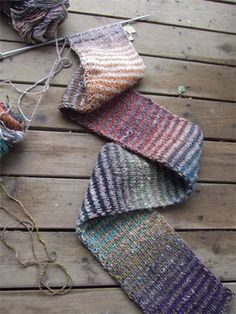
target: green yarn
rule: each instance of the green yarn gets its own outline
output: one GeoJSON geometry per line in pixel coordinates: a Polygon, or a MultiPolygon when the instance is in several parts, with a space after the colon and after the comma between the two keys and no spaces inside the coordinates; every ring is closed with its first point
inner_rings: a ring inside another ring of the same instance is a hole
{"type": "Polygon", "coordinates": [[[9,152],[11,145],[11,144],[3,139],[0,139],[0,160],[3,156],[3,155],[7,154],[9,152]]]}

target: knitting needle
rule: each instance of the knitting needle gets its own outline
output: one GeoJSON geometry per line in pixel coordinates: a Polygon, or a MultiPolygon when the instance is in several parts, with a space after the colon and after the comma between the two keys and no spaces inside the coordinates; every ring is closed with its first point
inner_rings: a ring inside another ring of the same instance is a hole
{"type": "MultiPolygon", "coordinates": [[[[46,45],[64,40],[66,36],[65,36],[63,37],[62,37],[55,39],[43,43],[35,44],[37,45],[28,46],[20,48],[5,52],[1,53],[0,51],[0,61],[11,56],[22,53],[35,48],[44,46],[46,45]]],[[[119,22],[118,23],[122,25],[123,25],[137,21],[146,19],[150,17],[150,15],[143,15],[145,16],[140,16],[130,19],[119,22]]],[[[117,21],[116,23],[113,24],[117,24],[117,21]]]]}
{"type": "MultiPolygon", "coordinates": [[[[120,23],[122,25],[134,22],[138,20],[142,20],[147,19],[151,16],[149,15],[143,15],[145,16],[140,16],[126,20],[118,22],[118,23],[120,23]]],[[[115,23],[113,24],[117,24],[117,22],[115,23]]]]}
{"type": "MultiPolygon", "coordinates": [[[[0,51],[0,61],[11,56],[19,54],[35,48],[40,47],[53,43],[55,43],[55,39],[45,42],[30,46],[27,46],[19,48],[9,51],[1,53],[0,51]]],[[[63,38],[58,38],[57,41],[61,41],[66,37],[61,37],[63,38]]]]}

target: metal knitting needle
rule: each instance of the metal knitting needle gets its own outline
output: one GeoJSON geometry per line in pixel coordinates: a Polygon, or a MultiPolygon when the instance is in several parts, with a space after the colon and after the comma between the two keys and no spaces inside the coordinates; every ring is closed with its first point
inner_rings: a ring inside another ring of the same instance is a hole
{"type": "MultiPolygon", "coordinates": [[[[55,43],[55,39],[45,42],[30,46],[27,46],[19,48],[9,51],[1,53],[0,51],[0,61],[11,56],[13,56],[30,50],[36,48],[40,47],[53,43],[55,43]]],[[[58,42],[63,40],[66,37],[62,37],[57,39],[58,42]]]]}
{"type": "MultiPolygon", "coordinates": [[[[62,37],[45,42],[30,46],[28,46],[1,53],[0,51],[0,61],[11,56],[13,56],[30,50],[36,48],[51,44],[57,42],[55,41],[59,42],[65,39],[67,37],[65,36],[63,37],[62,37]]],[[[141,16],[126,20],[120,22],[116,22],[112,24],[119,24],[123,25],[131,23],[139,20],[143,20],[148,18],[151,16],[149,15],[143,15],[145,16],[141,16]]]]}
{"type": "Polygon", "coordinates": [[[112,23],[115,24],[120,23],[122,25],[134,22],[140,20],[144,20],[149,18],[151,16],[149,15],[143,15],[145,16],[140,16],[126,20],[118,22],[112,23]]]}

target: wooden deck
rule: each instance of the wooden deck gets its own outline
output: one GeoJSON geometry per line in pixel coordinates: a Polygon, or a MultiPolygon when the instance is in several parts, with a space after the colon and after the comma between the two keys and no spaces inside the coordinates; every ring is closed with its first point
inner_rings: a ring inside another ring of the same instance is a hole
{"type": "MultiPolygon", "coordinates": [[[[69,17],[59,34],[70,34],[116,21],[120,18],[126,18],[151,13],[150,21],[134,24],[137,32],[134,44],[146,64],[146,76],[137,89],[173,112],[195,122],[203,129],[205,137],[198,188],[189,199],[182,204],[162,211],[167,220],[181,235],[200,258],[224,284],[236,292],[236,189],[234,184],[236,178],[235,161],[236,147],[235,143],[236,135],[236,70],[236,11],[235,0],[214,1],[192,0],[171,0],[167,1],[155,0],[70,0],[71,4],[69,17]],[[186,86],[186,92],[183,97],[178,97],[176,87],[180,85],[186,86]]],[[[73,290],[70,294],[55,298],[42,295],[37,289],[35,268],[24,270],[17,265],[11,252],[0,243],[0,314],[37,314],[42,313],[53,314],[139,314],[139,310],[126,296],[117,285],[76,238],[74,232],[75,222],[92,169],[104,140],[85,131],[80,127],[64,119],[57,108],[67,85],[78,64],[78,59],[73,56],[73,66],[56,76],[50,89],[40,106],[31,127],[26,140],[12,151],[2,162],[2,172],[6,186],[16,197],[20,198],[36,219],[51,249],[56,250],[58,254],[58,261],[65,265],[73,278],[73,290]]],[[[1,79],[9,79],[23,87],[36,81],[47,73],[55,56],[54,47],[45,47],[4,60],[1,64],[1,79]]],[[[6,51],[23,45],[19,37],[11,29],[5,21],[1,21],[0,27],[1,51],[6,51]]],[[[13,237],[22,252],[23,258],[28,256],[26,237],[16,231],[13,237]]],[[[1,98],[8,94],[12,101],[17,100],[17,93],[5,86],[1,91],[1,98]]],[[[0,227],[11,221],[9,217],[0,211],[0,227]]],[[[32,111],[32,103],[27,101],[27,112],[32,111]]],[[[52,280],[55,286],[59,283],[56,274],[52,280]]],[[[235,300],[231,313],[236,314],[236,305],[235,300]]]]}

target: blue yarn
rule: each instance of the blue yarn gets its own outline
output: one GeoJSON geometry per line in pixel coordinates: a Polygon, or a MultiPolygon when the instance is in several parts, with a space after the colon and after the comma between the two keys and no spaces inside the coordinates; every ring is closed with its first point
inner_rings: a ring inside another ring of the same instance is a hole
{"type": "Polygon", "coordinates": [[[11,145],[11,144],[3,139],[0,139],[0,160],[3,156],[3,155],[7,154],[9,152],[11,145]]]}

